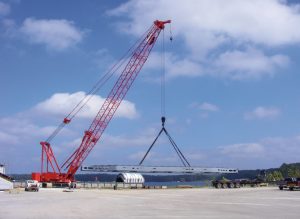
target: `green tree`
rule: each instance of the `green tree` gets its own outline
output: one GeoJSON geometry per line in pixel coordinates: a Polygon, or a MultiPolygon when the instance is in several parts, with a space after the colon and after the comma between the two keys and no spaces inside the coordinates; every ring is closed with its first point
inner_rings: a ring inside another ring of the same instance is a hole
{"type": "Polygon", "coordinates": [[[299,179],[300,175],[300,169],[296,169],[295,172],[295,177],[298,177],[299,179]]]}
{"type": "Polygon", "coordinates": [[[272,172],[270,173],[268,173],[267,176],[266,180],[269,182],[275,181],[275,179],[272,172]]]}
{"type": "Polygon", "coordinates": [[[283,179],[283,176],[281,172],[279,171],[274,171],[272,172],[267,174],[267,181],[279,181],[283,179]]]}
{"type": "Polygon", "coordinates": [[[283,176],[281,172],[279,171],[274,171],[273,174],[273,176],[276,182],[277,181],[283,180],[284,177],[283,176]]]}

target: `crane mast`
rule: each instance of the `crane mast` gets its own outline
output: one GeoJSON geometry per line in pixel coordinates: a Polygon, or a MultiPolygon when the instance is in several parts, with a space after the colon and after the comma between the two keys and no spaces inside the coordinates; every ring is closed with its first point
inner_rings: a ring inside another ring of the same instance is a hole
{"type": "Polygon", "coordinates": [[[160,33],[164,28],[165,24],[170,23],[170,20],[164,21],[156,20],[145,37],[136,47],[133,51],[129,60],[118,79],[114,85],[93,121],[92,122],[88,130],[85,131],[80,145],[61,167],[59,167],[56,160],[50,145],[48,142],[41,142],[42,148],[42,160],[41,173],[33,173],[32,178],[45,182],[67,182],[74,181],[74,176],[77,171],[99,140],[115,113],[146,61],[160,33]],[[62,173],[60,168],[66,168],[68,169],[66,173],[62,173]],[[46,161],[46,172],[44,172],[44,161],[46,161]],[[52,172],[48,170],[50,165],[52,172]]]}

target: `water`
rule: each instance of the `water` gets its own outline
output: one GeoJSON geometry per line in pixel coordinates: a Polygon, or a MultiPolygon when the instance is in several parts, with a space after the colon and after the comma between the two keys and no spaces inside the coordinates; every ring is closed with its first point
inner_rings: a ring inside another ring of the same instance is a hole
{"type": "Polygon", "coordinates": [[[201,187],[205,186],[210,185],[210,182],[206,181],[191,181],[187,182],[175,181],[168,181],[164,182],[145,182],[145,186],[163,186],[174,187],[182,185],[189,185],[195,187],[201,187]]]}

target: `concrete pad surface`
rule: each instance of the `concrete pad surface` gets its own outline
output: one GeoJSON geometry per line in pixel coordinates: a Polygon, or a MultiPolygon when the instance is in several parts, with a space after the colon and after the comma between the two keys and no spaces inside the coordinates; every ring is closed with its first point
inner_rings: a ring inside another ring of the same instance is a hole
{"type": "Polygon", "coordinates": [[[281,191],[275,187],[263,188],[217,189],[210,188],[180,189],[134,190],[110,190],[106,189],[98,190],[86,190],[80,189],[73,192],[63,192],[63,189],[42,189],[38,192],[26,192],[0,193],[0,219],[21,219],[26,218],[30,219],[39,218],[47,219],[54,218],[58,219],[79,218],[89,219],[90,218],[150,218],[220,218],[224,219],[243,218],[300,218],[300,191],[281,191]]]}

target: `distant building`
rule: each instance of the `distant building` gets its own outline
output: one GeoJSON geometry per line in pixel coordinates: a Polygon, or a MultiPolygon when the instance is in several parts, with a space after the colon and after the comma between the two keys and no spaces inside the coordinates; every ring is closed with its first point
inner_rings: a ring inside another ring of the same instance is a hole
{"type": "Polygon", "coordinates": [[[5,166],[2,164],[0,164],[0,191],[4,190],[8,190],[13,189],[13,182],[12,184],[11,179],[10,177],[5,175],[5,166]]]}
{"type": "Polygon", "coordinates": [[[5,166],[2,164],[0,164],[0,173],[5,174],[5,166]]]}

